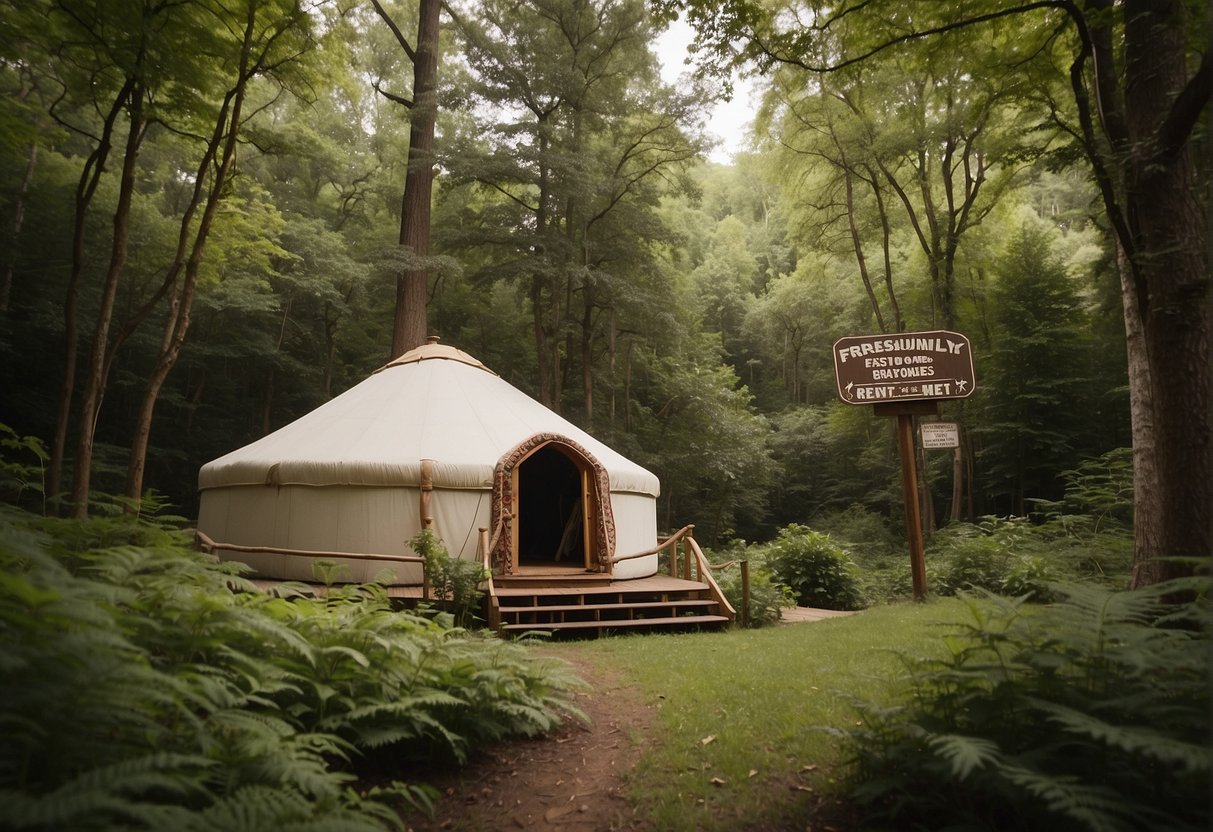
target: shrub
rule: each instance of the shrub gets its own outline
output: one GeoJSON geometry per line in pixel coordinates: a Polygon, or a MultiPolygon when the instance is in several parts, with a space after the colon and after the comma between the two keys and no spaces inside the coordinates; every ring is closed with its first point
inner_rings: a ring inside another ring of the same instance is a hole
{"type": "MultiPolygon", "coordinates": [[[[878,563],[863,568],[860,575],[860,582],[863,596],[869,604],[889,603],[910,598],[913,593],[911,567],[908,553],[902,553],[896,557],[886,557],[878,563]]],[[[933,588],[930,570],[928,566],[928,587],[933,588]]]]}
{"type": "Polygon", "coordinates": [[[447,629],[433,620],[391,610],[381,587],[338,587],[326,599],[274,597],[257,592],[235,570],[187,546],[181,533],[163,529],[152,547],[120,542],[125,522],[129,541],[153,538],[152,522],[109,518],[81,523],[46,520],[0,505],[0,721],[6,736],[0,747],[0,797],[6,829],[314,829],[371,830],[400,827],[396,803],[428,804],[431,792],[422,786],[396,784],[359,795],[348,770],[359,755],[384,746],[419,756],[463,756],[479,743],[509,735],[538,733],[558,725],[576,683],[562,663],[532,661],[523,646],[447,629]],[[103,538],[104,549],[80,545],[103,538]]]}
{"type": "Polygon", "coordinates": [[[1108,452],[1095,459],[1084,461],[1075,469],[1063,472],[1059,476],[1066,484],[1063,500],[1055,502],[1040,500],[1035,501],[1040,511],[1051,517],[1062,516],[1086,516],[1093,522],[1092,530],[1098,532],[1110,527],[1128,528],[1132,526],[1134,501],[1132,448],[1119,448],[1108,452]]]}
{"type": "Polygon", "coordinates": [[[777,580],[790,588],[800,605],[829,609],[848,610],[860,609],[865,605],[858,579],[857,570],[844,550],[833,543],[828,535],[796,524],[790,524],[779,532],[777,539],[768,545],[765,552],[766,563],[777,580]]]}
{"type": "Polygon", "coordinates": [[[928,583],[931,592],[942,595],[954,595],[960,592],[978,590],[999,592],[1008,569],[1011,554],[1002,541],[989,534],[978,530],[970,534],[954,531],[953,535],[934,550],[928,583]]]}
{"type": "Polygon", "coordinates": [[[410,542],[411,547],[425,560],[425,572],[438,607],[450,613],[456,626],[467,627],[473,622],[483,594],[479,585],[490,577],[480,562],[452,558],[443,543],[432,530],[426,529],[417,534],[410,542]]]}
{"type": "MultiPolygon", "coordinates": [[[[716,563],[745,560],[749,562],[750,588],[749,611],[749,626],[754,628],[777,624],[782,619],[782,609],[796,606],[796,599],[788,587],[776,581],[757,553],[743,542],[735,542],[729,549],[719,553],[712,553],[711,560],[716,563]]],[[[736,564],[725,569],[713,571],[713,575],[725,596],[740,618],[743,608],[742,579],[740,565],[736,564]]]]}
{"type": "Polygon", "coordinates": [[[813,519],[813,528],[827,534],[841,545],[850,553],[861,568],[882,565],[893,555],[902,556],[905,552],[905,539],[892,531],[886,517],[860,505],[852,505],[845,509],[827,513],[813,519]]]}
{"type": "Polygon", "coordinates": [[[39,510],[45,510],[45,470],[48,454],[40,441],[35,437],[22,437],[6,424],[0,422],[0,494],[0,500],[14,505],[35,504],[39,510]]]}
{"type": "Polygon", "coordinates": [[[1071,523],[1061,525],[1060,519],[1039,526],[1024,518],[1002,518],[986,517],[976,524],[953,524],[940,532],[927,556],[928,586],[931,592],[942,595],[953,595],[965,591],[980,590],[1006,595],[1029,595],[1032,601],[1050,601],[1049,584],[1058,581],[1097,580],[1114,588],[1123,587],[1132,555],[1132,539],[1126,530],[1109,530],[1089,535],[1078,532],[1076,528],[1085,528],[1084,518],[1070,516],[1071,523]]]}
{"type": "Polygon", "coordinates": [[[862,719],[855,728],[829,731],[845,738],[850,766],[848,789],[858,805],[868,812],[863,828],[990,829],[1190,830],[1209,829],[1210,717],[1208,610],[1203,600],[1174,606],[1163,603],[1164,597],[1203,585],[1191,580],[1126,593],[1087,585],[1056,588],[1065,600],[1049,607],[1024,607],[1021,601],[993,598],[968,601],[971,622],[943,639],[945,658],[904,658],[909,680],[899,706],[889,707],[854,701],[862,719]]]}

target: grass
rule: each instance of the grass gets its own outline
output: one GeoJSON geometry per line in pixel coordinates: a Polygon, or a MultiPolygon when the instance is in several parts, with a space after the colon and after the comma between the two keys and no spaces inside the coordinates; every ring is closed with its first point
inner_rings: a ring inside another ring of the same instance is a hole
{"type": "Polygon", "coordinates": [[[820,726],[842,727],[857,720],[854,711],[835,693],[841,691],[879,701],[888,697],[904,673],[896,652],[926,655],[942,651],[938,624],[960,622],[966,615],[962,601],[942,598],[926,604],[906,604],[875,608],[858,615],[793,626],[688,635],[644,635],[552,646],[554,652],[575,653],[630,680],[659,713],[649,749],[626,783],[639,812],[656,828],[673,832],[776,828],[836,805],[835,777],[840,762],[836,739],[816,729],[820,726]]]}

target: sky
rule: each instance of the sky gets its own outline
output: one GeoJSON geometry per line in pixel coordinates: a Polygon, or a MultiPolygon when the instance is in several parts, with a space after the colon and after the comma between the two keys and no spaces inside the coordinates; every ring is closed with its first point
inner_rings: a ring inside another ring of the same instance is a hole
{"type": "MultiPolygon", "coordinates": [[[[722,142],[709,155],[710,160],[723,164],[729,164],[734,154],[743,149],[749,134],[749,127],[758,103],[758,97],[754,90],[754,80],[734,77],[734,94],[731,101],[718,103],[707,119],[708,131],[722,142]]],[[[687,47],[693,37],[693,31],[687,23],[680,19],[675,22],[659,37],[653,47],[661,64],[663,81],[674,84],[682,74],[691,70],[684,62],[687,55],[687,47]]]]}

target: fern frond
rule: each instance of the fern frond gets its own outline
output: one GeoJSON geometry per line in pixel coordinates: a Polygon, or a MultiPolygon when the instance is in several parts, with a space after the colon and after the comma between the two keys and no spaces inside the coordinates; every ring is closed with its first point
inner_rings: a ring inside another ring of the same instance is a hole
{"type": "Polygon", "coordinates": [[[1208,736],[1195,736],[1192,741],[1170,737],[1155,729],[1144,726],[1112,724],[1097,717],[1054,702],[1035,700],[1031,703],[1052,722],[1078,737],[1083,737],[1156,763],[1176,768],[1188,774],[1203,774],[1213,770],[1213,750],[1208,746],[1208,736]]]}
{"type": "Polygon", "coordinates": [[[1052,814],[1069,819],[1094,832],[1132,832],[1139,829],[1165,828],[1153,825],[1161,819],[1155,813],[1141,810],[1140,806],[1124,800],[1123,795],[1102,785],[1082,782],[1078,777],[1052,775],[1019,765],[1009,764],[1001,766],[1001,773],[1007,780],[1042,802],[1052,814]]]}
{"type": "Polygon", "coordinates": [[[1002,756],[1001,750],[997,744],[989,740],[976,737],[953,734],[932,735],[927,741],[929,746],[949,764],[952,774],[960,780],[964,780],[975,771],[996,765],[1002,756]]]}

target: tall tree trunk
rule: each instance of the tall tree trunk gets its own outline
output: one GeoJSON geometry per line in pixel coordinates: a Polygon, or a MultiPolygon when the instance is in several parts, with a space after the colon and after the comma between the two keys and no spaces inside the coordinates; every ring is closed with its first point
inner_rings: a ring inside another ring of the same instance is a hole
{"type": "Polygon", "coordinates": [[[962,456],[962,446],[958,445],[953,452],[951,504],[949,518],[950,522],[957,522],[961,519],[963,495],[963,472],[964,468],[962,456]]]}
{"type": "Polygon", "coordinates": [[[854,203],[853,182],[853,172],[844,155],[842,162],[845,186],[847,220],[853,248],[863,285],[878,326],[879,332],[884,333],[888,331],[885,322],[870,276],[856,219],[856,211],[854,203]]]}
{"type": "MultiPolygon", "coordinates": [[[[1163,508],[1158,503],[1161,494],[1154,436],[1154,408],[1145,336],[1131,266],[1124,256],[1123,249],[1119,249],[1118,265],[1122,287],[1123,309],[1126,343],[1134,481],[1134,519],[1135,553],[1160,552],[1160,533],[1158,527],[1163,508]]],[[[1135,558],[1131,583],[1135,586],[1147,585],[1154,574],[1142,571],[1148,560],[1135,558]]]]}
{"type": "MultiPolygon", "coordinates": [[[[1142,312],[1150,401],[1138,407],[1152,413],[1155,490],[1138,509],[1138,517],[1158,532],[1154,546],[1139,536],[1132,585],[1139,586],[1190,573],[1193,567],[1167,559],[1182,557],[1208,559],[1213,551],[1213,427],[1210,423],[1210,281],[1206,263],[1207,226],[1189,142],[1176,143],[1172,109],[1187,84],[1185,8],[1179,0],[1131,0],[1125,3],[1125,109],[1133,154],[1128,193],[1128,215],[1134,223],[1136,254],[1132,262],[1137,277],[1131,299],[1142,312]]],[[[1203,101],[1208,103],[1209,55],[1205,55],[1203,101]]],[[[1140,355],[1130,351],[1131,362],[1140,363],[1140,355]]]]}
{"type": "Polygon", "coordinates": [[[583,289],[583,312],[581,326],[581,352],[583,401],[585,417],[585,426],[587,430],[592,429],[593,421],[593,371],[592,367],[593,355],[593,320],[594,298],[593,286],[587,281],[583,289]]]}
{"type": "Polygon", "coordinates": [[[893,283],[893,274],[891,254],[891,232],[889,216],[885,206],[883,192],[879,184],[879,178],[869,166],[867,180],[871,187],[875,198],[882,231],[882,258],[884,274],[884,280],[893,316],[893,332],[902,332],[905,328],[893,283]]]}
{"type": "Polygon", "coordinates": [[[542,303],[543,291],[543,279],[538,273],[532,276],[530,298],[532,310],[532,327],[535,344],[539,385],[539,399],[541,403],[550,408],[552,407],[551,371],[548,365],[548,350],[546,340],[546,332],[543,319],[544,312],[542,303]]]}
{"type": "MultiPolygon", "coordinates": [[[[182,237],[190,230],[194,210],[212,159],[217,159],[201,216],[198,220],[179,287],[174,286],[169,296],[169,308],[159,354],[149,378],[136,416],[127,474],[126,494],[136,508],[141,500],[147,453],[155,407],[164,384],[177,363],[190,325],[190,315],[200,268],[209,236],[233,167],[244,100],[248,85],[261,62],[253,56],[258,6],[249,4],[235,82],[218,114],[209,143],[197,172],[193,202],[184,215],[181,226],[182,237]]],[[[176,261],[170,268],[170,275],[175,275],[178,269],[176,261]]]]}
{"type": "Polygon", "coordinates": [[[631,387],[632,363],[632,350],[633,340],[628,338],[625,347],[625,361],[623,398],[624,410],[624,423],[623,428],[625,432],[630,432],[632,428],[631,419],[630,397],[631,387]]]}
{"type": "Polygon", "coordinates": [[[609,426],[613,433],[616,423],[617,392],[616,376],[617,334],[616,309],[613,304],[610,309],[608,341],[608,365],[609,387],[609,426]]]}
{"type": "MultiPolygon", "coordinates": [[[[408,247],[416,258],[429,257],[432,195],[434,176],[434,142],[437,101],[436,93],[441,0],[419,0],[417,48],[413,58],[413,97],[410,112],[410,137],[399,241],[400,245],[408,247]]],[[[397,276],[397,296],[391,353],[393,358],[425,343],[428,335],[427,311],[429,269],[411,267],[397,276]]]]}
{"type": "Polygon", "coordinates": [[[556,284],[556,278],[552,278],[552,301],[550,331],[548,342],[550,347],[551,391],[552,400],[549,406],[558,415],[561,411],[561,404],[564,387],[563,383],[565,370],[562,364],[561,346],[562,314],[561,301],[559,295],[560,286],[556,284]]]}
{"type": "Polygon", "coordinates": [[[71,268],[63,306],[64,334],[64,368],[60,389],[47,476],[47,494],[58,511],[64,507],[58,504],[62,489],[62,477],[75,390],[79,345],[77,302],[85,261],[85,241],[88,211],[112,147],[113,133],[117,119],[123,111],[135,82],[128,78],[113,100],[102,126],[98,142],[82,168],[75,192],[74,203],[71,268]]]}
{"type": "Polygon", "coordinates": [[[97,423],[106,383],[105,372],[109,335],[120,278],[126,263],[131,205],[134,189],[137,157],[146,126],[143,114],[144,96],[142,87],[137,83],[132,85],[129,97],[129,128],[125,149],[117,203],[114,211],[111,255],[104,282],[95,326],[77,430],[78,437],[71,500],[73,516],[81,520],[88,516],[91,483],[91,469],[97,423]]]}
{"type": "Polygon", "coordinates": [[[0,313],[7,312],[10,300],[18,243],[24,222],[25,206],[25,199],[32,181],[37,161],[38,149],[37,143],[31,143],[25,172],[14,205],[14,217],[9,236],[4,273],[0,281],[0,313]]]}

